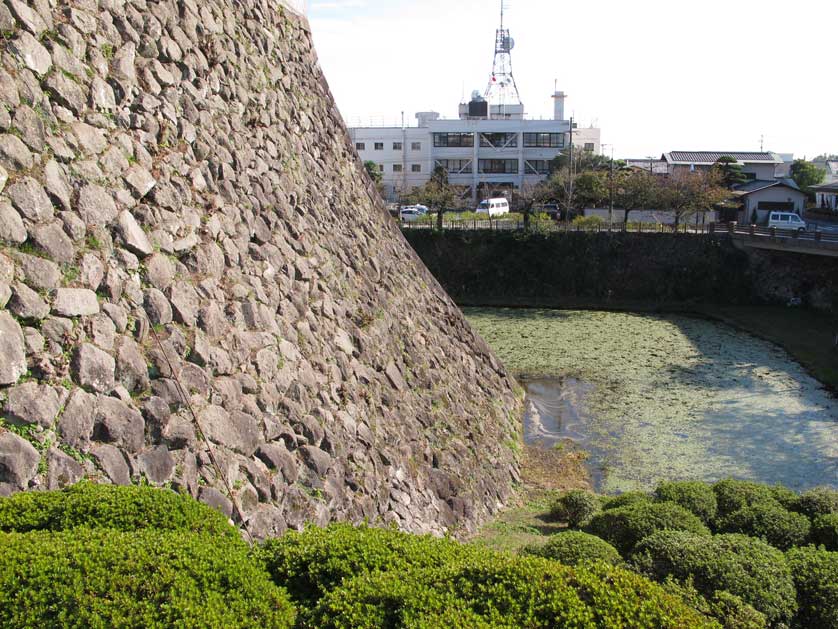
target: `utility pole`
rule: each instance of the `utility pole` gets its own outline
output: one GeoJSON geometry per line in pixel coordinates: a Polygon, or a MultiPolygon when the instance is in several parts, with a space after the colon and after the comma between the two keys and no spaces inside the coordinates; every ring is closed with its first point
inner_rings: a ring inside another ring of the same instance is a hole
{"type": "Polygon", "coordinates": [[[569,157],[568,172],[569,176],[568,185],[566,218],[566,223],[569,227],[573,193],[573,162],[574,154],[573,135],[574,119],[571,115],[570,122],[570,128],[569,141],[570,145],[569,150],[569,157]]]}
{"type": "Polygon", "coordinates": [[[609,178],[609,202],[609,233],[612,229],[613,225],[614,197],[614,147],[612,143],[611,148],[610,173],[609,178]]]}

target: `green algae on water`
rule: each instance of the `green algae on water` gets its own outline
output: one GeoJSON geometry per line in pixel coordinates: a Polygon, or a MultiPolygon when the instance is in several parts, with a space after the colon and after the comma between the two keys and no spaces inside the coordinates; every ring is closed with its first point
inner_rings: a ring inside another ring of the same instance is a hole
{"type": "Polygon", "coordinates": [[[819,485],[838,485],[838,402],[780,348],[719,323],[685,316],[658,316],[605,312],[487,309],[465,309],[470,321],[512,371],[522,376],[555,378],[558,385],[567,379],[590,383],[585,403],[582,445],[591,451],[591,466],[602,471],[600,490],[610,493],[639,489],[650,490],[662,479],[693,479],[710,481],[729,476],[786,485],[799,490],[819,485]]]}

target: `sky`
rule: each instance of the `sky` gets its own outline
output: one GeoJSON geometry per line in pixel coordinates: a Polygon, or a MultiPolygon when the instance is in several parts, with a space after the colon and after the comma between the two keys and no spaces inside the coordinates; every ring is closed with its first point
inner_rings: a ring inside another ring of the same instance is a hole
{"type": "MultiPolygon", "coordinates": [[[[623,158],[640,158],[674,150],[757,151],[764,136],[764,149],[810,158],[825,152],[838,154],[838,2],[831,0],[705,0],[696,3],[679,0],[606,0],[566,2],[562,0],[507,0],[505,23],[516,43],[512,56],[513,70],[528,116],[551,118],[554,82],[567,94],[566,115],[573,114],[581,126],[600,126],[605,150],[623,158]]],[[[495,31],[500,20],[500,0],[309,0],[309,18],[320,63],[347,124],[400,124],[402,111],[408,124],[415,126],[416,111],[436,111],[447,117],[456,117],[458,103],[476,89],[483,93],[491,75],[495,31]]]]}

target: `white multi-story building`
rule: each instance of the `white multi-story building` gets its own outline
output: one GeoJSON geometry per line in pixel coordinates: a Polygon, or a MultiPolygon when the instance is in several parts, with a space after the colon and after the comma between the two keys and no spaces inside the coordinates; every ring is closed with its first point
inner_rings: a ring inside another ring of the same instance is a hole
{"type": "Polygon", "coordinates": [[[381,172],[385,195],[392,201],[398,201],[400,196],[428,182],[436,166],[447,170],[450,183],[466,187],[474,201],[533,185],[547,178],[550,161],[570,147],[572,134],[574,149],[600,152],[600,130],[596,128],[574,128],[571,135],[571,121],[564,119],[565,93],[557,91],[554,95],[554,118],[546,120],[528,119],[521,104],[491,105],[476,93],[470,102],[459,105],[459,119],[445,119],[435,112],[416,113],[417,127],[351,127],[349,131],[361,160],[374,162],[381,172]]]}

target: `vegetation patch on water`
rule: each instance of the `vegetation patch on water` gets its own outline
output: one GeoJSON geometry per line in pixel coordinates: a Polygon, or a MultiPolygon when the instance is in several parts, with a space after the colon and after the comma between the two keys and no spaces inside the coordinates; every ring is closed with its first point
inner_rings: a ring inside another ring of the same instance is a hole
{"type": "Polygon", "coordinates": [[[659,316],[606,312],[505,309],[466,309],[467,317],[505,363],[526,382],[531,382],[526,435],[545,445],[572,437],[592,453],[590,461],[600,490],[609,493],[653,488],[659,481],[689,479],[709,481],[731,477],[783,484],[798,490],[825,484],[838,485],[838,402],[780,348],[720,323],[683,316],[659,316]]]}

